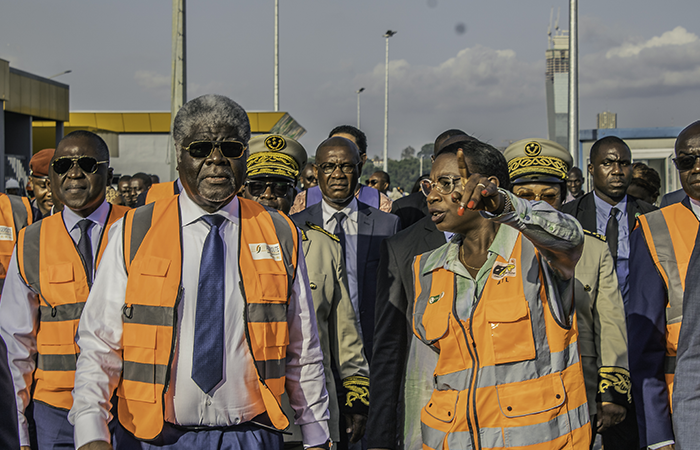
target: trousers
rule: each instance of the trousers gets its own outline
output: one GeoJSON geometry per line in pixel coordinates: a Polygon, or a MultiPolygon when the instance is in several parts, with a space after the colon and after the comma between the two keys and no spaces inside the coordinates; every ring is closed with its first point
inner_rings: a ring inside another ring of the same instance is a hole
{"type": "Polygon", "coordinates": [[[36,429],[38,450],[74,450],[73,426],[68,422],[68,410],[61,409],[51,406],[39,401],[34,401],[34,407],[33,414],[36,425],[36,429]]]}

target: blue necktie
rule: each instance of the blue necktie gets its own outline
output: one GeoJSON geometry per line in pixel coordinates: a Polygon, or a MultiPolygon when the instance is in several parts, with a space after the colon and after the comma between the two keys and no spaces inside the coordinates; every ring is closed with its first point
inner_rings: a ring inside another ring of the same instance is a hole
{"type": "Polygon", "coordinates": [[[77,223],[77,227],[80,229],[81,235],[77,247],[85,265],[85,267],[88,283],[92,284],[93,264],[93,258],[91,241],[89,233],[89,229],[93,224],[92,220],[82,219],[77,223]]]}
{"type": "Polygon", "coordinates": [[[342,226],[342,222],[345,217],[346,219],[346,214],[342,212],[337,212],[331,217],[336,220],[336,225],[334,229],[334,235],[339,238],[343,253],[344,259],[346,255],[346,238],[344,230],[342,226]]]}
{"type": "Polygon", "coordinates": [[[201,218],[211,227],[204,243],[200,265],[195,323],[194,348],[192,372],[192,379],[205,393],[209,393],[223,378],[224,328],[224,281],[225,277],[224,268],[225,264],[223,242],[219,234],[219,230],[225,219],[222,215],[208,215],[201,218]]]}

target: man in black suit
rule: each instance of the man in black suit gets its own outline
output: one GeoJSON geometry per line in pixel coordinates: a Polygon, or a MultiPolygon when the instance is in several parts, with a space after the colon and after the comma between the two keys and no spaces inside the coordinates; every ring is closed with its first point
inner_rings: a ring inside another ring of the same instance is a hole
{"type": "MultiPolygon", "coordinates": [[[[614,260],[623,301],[626,307],[629,297],[629,275],[630,235],[635,226],[637,216],[658,209],[655,206],[626,194],[631,178],[631,151],[623,140],[614,136],[608,136],[595,142],[591,149],[588,170],[593,179],[593,191],[575,200],[563,205],[562,211],[572,215],[578,219],[584,229],[598,234],[605,235],[614,260]]],[[[634,411],[629,411],[624,421],[602,433],[605,448],[638,450],[639,446],[637,425],[634,411]]]]}
{"type": "Polygon", "coordinates": [[[293,220],[300,226],[310,222],[339,237],[344,252],[351,300],[361,326],[366,357],[371,363],[371,352],[373,344],[377,268],[381,243],[386,238],[394,235],[400,228],[398,217],[381,211],[357,200],[354,195],[360,175],[361,159],[358,148],[353,142],[343,137],[336,136],[328,139],[320,144],[316,153],[317,176],[323,200],[292,216],[293,220]]]}

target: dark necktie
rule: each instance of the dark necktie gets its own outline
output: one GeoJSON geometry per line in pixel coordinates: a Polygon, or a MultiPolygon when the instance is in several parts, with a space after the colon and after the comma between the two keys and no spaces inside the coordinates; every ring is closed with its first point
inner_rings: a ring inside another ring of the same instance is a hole
{"type": "Polygon", "coordinates": [[[619,224],[617,218],[619,211],[617,208],[613,207],[610,212],[610,215],[607,223],[606,230],[606,239],[608,244],[615,263],[617,263],[617,256],[619,229],[619,224]]]}
{"type": "Polygon", "coordinates": [[[209,393],[223,378],[224,328],[224,291],[225,267],[223,242],[219,234],[219,230],[225,218],[219,215],[208,215],[201,218],[211,227],[204,243],[200,265],[195,322],[194,351],[192,365],[192,379],[205,393],[209,393]]]}
{"type": "Polygon", "coordinates": [[[93,258],[91,240],[89,231],[93,223],[91,220],[83,219],[76,223],[81,233],[77,247],[85,265],[88,283],[92,284],[93,264],[93,258]]]}
{"type": "Polygon", "coordinates": [[[342,222],[345,217],[346,219],[346,214],[342,212],[338,212],[333,215],[333,217],[336,221],[336,225],[333,233],[339,238],[343,253],[344,259],[346,255],[346,239],[344,230],[342,226],[342,222]]]}

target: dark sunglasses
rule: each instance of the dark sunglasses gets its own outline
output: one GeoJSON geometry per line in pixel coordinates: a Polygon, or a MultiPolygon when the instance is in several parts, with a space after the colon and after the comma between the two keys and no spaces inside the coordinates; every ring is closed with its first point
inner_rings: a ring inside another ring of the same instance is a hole
{"type": "Polygon", "coordinates": [[[238,141],[193,141],[186,147],[183,148],[188,151],[193,158],[206,158],[211,154],[214,148],[219,148],[224,157],[229,158],[238,159],[244,154],[246,147],[244,144],[238,141]]]}
{"type": "Polygon", "coordinates": [[[378,182],[378,180],[374,179],[369,179],[366,181],[366,185],[371,186],[375,186],[378,182]]]}
{"type": "Polygon", "coordinates": [[[551,193],[537,194],[530,192],[526,192],[522,193],[518,193],[514,195],[525,200],[532,201],[540,200],[551,204],[555,203],[558,198],[559,194],[557,193],[551,193]]]}
{"type": "Polygon", "coordinates": [[[110,161],[97,161],[94,157],[82,156],[69,157],[60,157],[53,161],[52,166],[53,169],[56,174],[61,175],[66,174],[73,166],[76,162],[81,170],[86,173],[95,173],[97,170],[100,164],[106,164],[110,161]]]}
{"type": "Polygon", "coordinates": [[[700,155],[684,155],[672,159],[676,167],[680,171],[685,171],[693,169],[696,163],[696,161],[700,156],[700,155]]]}
{"type": "Polygon", "coordinates": [[[279,181],[268,181],[270,182],[248,180],[245,184],[249,194],[252,196],[257,197],[261,195],[266,191],[268,187],[272,187],[272,193],[277,197],[285,197],[289,191],[293,186],[293,184],[289,182],[279,181]]]}

